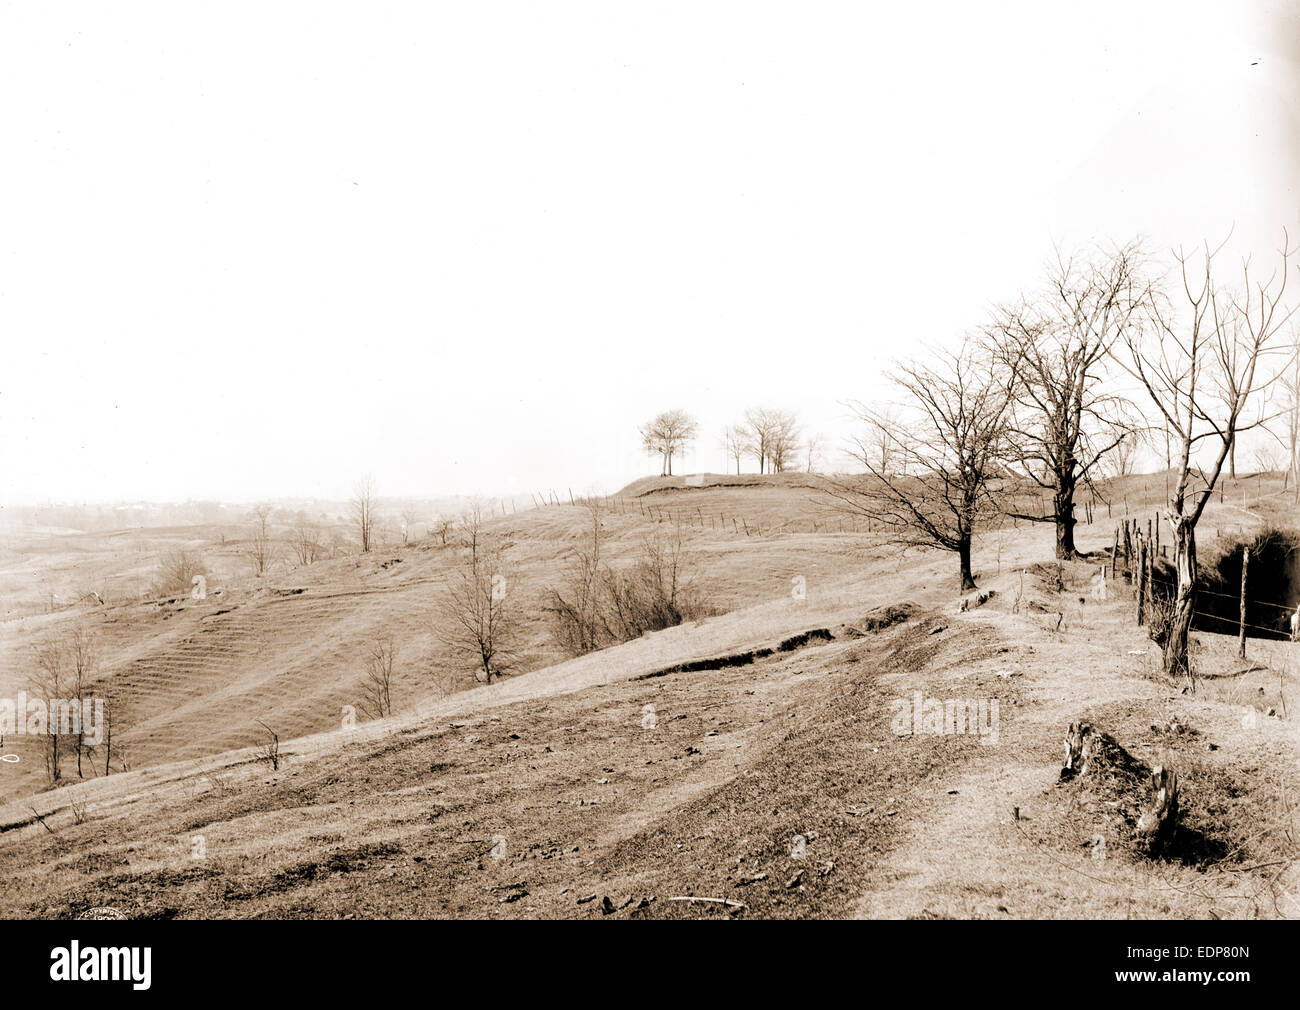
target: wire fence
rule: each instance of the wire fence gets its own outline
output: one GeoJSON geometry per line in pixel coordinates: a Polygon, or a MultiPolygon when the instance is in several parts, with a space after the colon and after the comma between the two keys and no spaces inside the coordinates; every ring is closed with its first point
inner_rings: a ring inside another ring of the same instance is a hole
{"type": "Polygon", "coordinates": [[[532,494],[534,504],[539,508],[558,506],[595,507],[620,515],[638,515],[654,522],[696,528],[746,537],[761,537],[787,533],[822,533],[869,534],[878,532],[884,527],[867,517],[857,517],[829,510],[823,515],[811,515],[766,523],[718,509],[684,505],[675,506],[646,502],[643,497],[627,498],[619,496],[575,496],[570,490],[565,497],[550,491],[532,494]]]}

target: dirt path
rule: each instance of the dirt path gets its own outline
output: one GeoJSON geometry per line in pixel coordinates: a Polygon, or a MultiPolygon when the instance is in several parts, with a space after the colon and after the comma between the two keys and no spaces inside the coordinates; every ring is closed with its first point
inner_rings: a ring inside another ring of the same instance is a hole
{"type": "MultiPolygon", "coordinates": [[[[993,625],[1004,639],[1033,654],[1008,669],[1024,691],[1020,707],[1002,715],[1000,742],[964,764],[946,803],[929,803],[924,816],[910,818],[908,835],[878,862],[851,914],[860,918],[1150,917],[1174,913],[1227,916],[1257,912],[1256,883],[1237,875],[1220,873],[1206,881],[1191,868],[1136,864],[1086,849],[1072,853],[1052,843],[1048,823],[1064,754],[1064,732],[1071,720],[1098,715],[1137,755],[1152,763],[1163,751],[1144,732],[1173,717],[1188,725],[1201,725],[1227,746],[1212,745],[1228,761],[1270,745],[1264,740],[1234,740],[1236,707],[1187,695],[1144,676],[1158,648],[1132,623],[1128,600],[1076,607],[1061,635],[1050,631],[1056,615],[1027,616],[981,610],[979,621],[993,625]]],[[[961,694],[962,671],[951,671],[952,692],[961,694]]],[[[1086,837],[1086,825],[1074,827],[1086,837]]]]}

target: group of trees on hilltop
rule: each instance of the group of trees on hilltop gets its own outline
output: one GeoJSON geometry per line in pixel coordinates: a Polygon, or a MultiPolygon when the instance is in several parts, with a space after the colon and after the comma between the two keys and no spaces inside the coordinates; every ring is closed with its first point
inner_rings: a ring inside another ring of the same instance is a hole
{"type": "MultiPolygon", "coordinates": [[[[728,460],[740,474],[745,460],[752,457],[759,473],[780,473],[805,467],[810,473],[818,461],[825,444],[824,438],[816,433],[804,437],[797,417],[793,412],[767,407],[747,409],[742,422],[723,428],[720,444],[728,460]]],[[[641,427],[640,432],[643,447],[648,454],[661,457],[661,476],[672,476],[672,460],[696,439],[699,428],[696,419],[682,409],[673,409],[662,413],[641,427]]]]}
{"type": "Polygon", "coordinates": [[[1171,530],[1176,586],[1167,621],[1156,633],[1167,673],[1188,671],[1188,639],[1197,589],[1195,528],[1241,435],[1283,417],[1282,442],[1292,475],[1300,470],[1300,357],[1284,332],[1293,312],[1282,304],[1293,252],[1284,233],[1278,266],[1265,281],[1255,278],[1247,261],[1235,286],[1222,281],[1216,263],[1223,246],[1194,255],[1176,253],[1170,294],[1135,244],[1054,262],[1041,289],[994,311],[985,325],[963,339],[958,350],[899,367],[891,374],[901,402],[892,408],[858,406],[865,433],[854,448],[865,478],[837,481],[832,494],[842,508],[873,519],[902,544],[941,548],[958,554],[961,588],[975,588],[970,555],[975,532],[1000,515],[1054,525],[1056,558],[1076,558],[1074,499],[1103,473],[1130,473],[1138,441],[1163,442],[1174,482],[1165,516],[1171,530]],[[1043,511],[1024,511],[1015,492],[1027,485],[1047,492],[1051,505],[1043,511]],[[1266,399],[1274,388],[1285,394],[1272,413],[1266,399]]]}

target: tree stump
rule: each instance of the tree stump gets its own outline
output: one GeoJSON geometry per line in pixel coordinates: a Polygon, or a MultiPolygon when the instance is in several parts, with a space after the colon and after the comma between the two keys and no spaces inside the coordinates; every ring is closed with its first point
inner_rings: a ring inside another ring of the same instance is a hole
{"type": "Polygon", "coordinates": [[[1176,830],[1178,814],[1178,788],[1177,777],[1172,769],[1157,764],[1151,774],[1151,785],[1154,795],[1149,804],[1143,810],[1137,825],[1137,834],[1145,840],[1151,854],[1159,854],[1166,849],[1176,830]]]}
{"type": "Polygon", "coordinates": [[[1134,757],[1112,737],[1082,720],[1070,724],[1065,737],[1066,755],[1060,778],[1062,783],[1075,783],[1086,809],[1112,826],[1107,830],[1116,832],[1149,857],[1166,853],[1177,831],[1179,811],[1177,776],[1171,768],[1159,764],[1151,769],[1134,757]]]}

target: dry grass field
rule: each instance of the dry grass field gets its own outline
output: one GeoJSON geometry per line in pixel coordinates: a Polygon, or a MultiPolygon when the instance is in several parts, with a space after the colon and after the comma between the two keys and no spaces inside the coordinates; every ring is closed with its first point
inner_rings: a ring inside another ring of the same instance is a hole
{"type": "MultiPolygon", "coordinates": [[[[131,769],[43,792],[38,758],[25,738],[4,741],[21,761],[0,765],[0,915],[63,918],[106,904],[135,917],[1257,917],[1300,915],[1296,798],[1300,793],[1300,742],[1293,710],[1300,645],[1252,641],[1248,673],[1227,638],[1196,632],[1198,681],[1190,691],[1159,676],[1158,649],[1133,622],[1132,589],[1119,584],[1104,602],[1090,592],[1097,563],[1067,563],[1061,590],[1029,566],[1051,558],[1050,526],[993,530],[976,545],[975,576],[989,601],[959,614],[954,559],[933,552],[901,552],[826,510],[812,479],[644,480],[603,504],[608,552],[627,559],[650,532],[680,525],[714,616],[570,660],[553,643],[541,606],[591,522],[586,507],[564,503],[492,519],[488,528],[509,542],[516,596],[528,616],[516,674],[486,686],[452,662],[433,625],[456,549],[432,539],[381,553],[336,559],[257,579],[228,570],[220,597],[68,606],[0,623],[0,697],[21,689],[39,638],[78,621],[95,631],[103,658],[97,692],[122,703],[120,746],[131,769]],[[1066,726],[1083,717],[1112,736],[1139,762],[1177,766],[1183,785],[1184,846],[1156,861],[1106,840],[1106,820],[1060,777],[1066,726]],[[996,707],[995,735],[896,733],[897,704],[921,697],[979,700],[996,707]],[[400,643],[393,717],[342,728],[340,711],[359,702],[365,646],[383,634],[400,643]],[[261,759],[259,720],[283,739],[279,768],[261,759]],[[907,618],[872,629],[865,617],[906,602],[907,618]]],[[[115,563],[111,536],[34,531],[9,538],[4,577],[87,562],[118,573],[148,569],[140,532],[127,537],[115,563]]],[[[1287,513],[1279,481],[1231,482],[1203,520],[1204,538],[1287,513]]],[[[1114,513],[1146,514],[1163,495],[1159,476],[1127,479],[1109,490],[1114,513]]],[[[1083,551],[1109,549],[1115,519],[1101,505],[1077,534],[1083,551]]],[[[220,563],[222,530],[147,531],[152,542],[184,536],[220,563]]]]}

